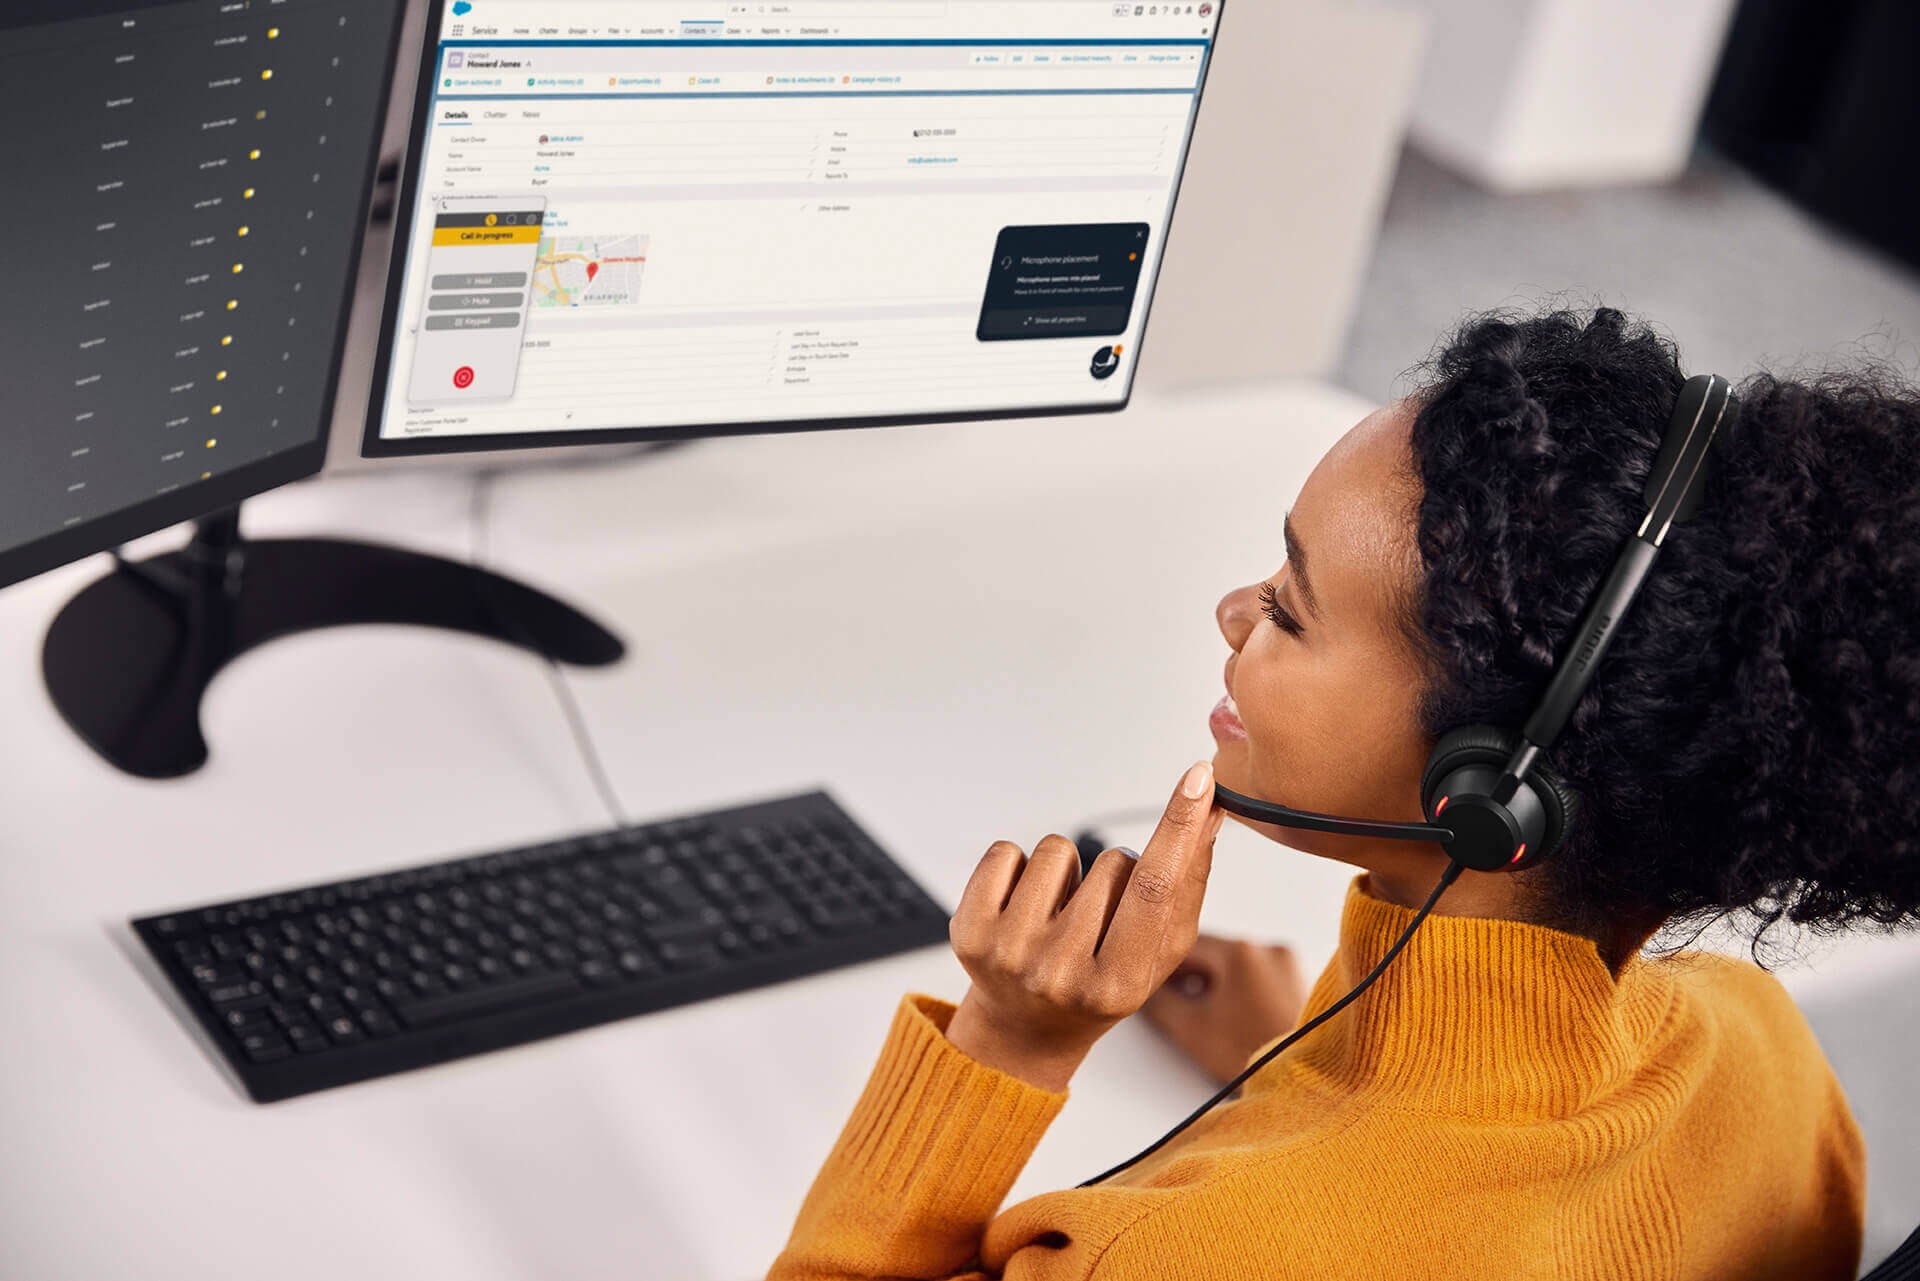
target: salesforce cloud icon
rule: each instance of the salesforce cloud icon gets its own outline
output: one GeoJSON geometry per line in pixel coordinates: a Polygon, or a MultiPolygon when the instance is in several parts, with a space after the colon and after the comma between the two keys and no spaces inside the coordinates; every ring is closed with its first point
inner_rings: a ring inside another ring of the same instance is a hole
{"type": "Polygon", "coordinates": [[[463,16],[471,11],[472,5],[469,0],[454,0],[452,7],[452,13],[456,16],[463,16]]]}

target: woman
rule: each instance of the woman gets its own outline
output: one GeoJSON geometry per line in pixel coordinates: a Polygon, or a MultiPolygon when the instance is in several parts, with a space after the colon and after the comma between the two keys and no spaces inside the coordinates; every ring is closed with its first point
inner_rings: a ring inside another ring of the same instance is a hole
{"type": "Polygon", "coordinates": [[[1884,374],[1749,380],[1698,517],[1675,530],[1551,757],[1584,808],[1553,858],[1515,874],[1465,872],[1376,984],[1157,1153],[1096,1186],[1046,1193],[996,1213],[1095,1039],[1139,1008],[1222,1080],[1373,967],[1435,886],[1447,860],[1438,846],[1251,826],[1274,841],[1354,865],[1336,953],[1300,1009],[1289,957],[1277,950],[1195,936],[1220,810],[1210,807],[1212,783],[1309,810],[1420,821],[1420,774],[1439,735],[1471,722],[1518,727],[1626,536],[1684,378],[1671,345],[1614,310],[1473,318],[1438,353],[1425,389],[1364,419],[1321,460],[1286,516],[1284,572],[1224,597],[1227,697],[1211,718],[1218,751],[1186,774],[1145,852],[1105,851],[1083,879],[1065,838],[990,847],[965,888],[950,934],[973,984],[959,1006],[918,993],[903,998],[873,1074],[771,1273],[775,1281],[836,1278],[1704,1277],[1852,1278],[1861,1247],[1863,1143],[1823,1054],[1779,983],[1755,964],[1647,944],[1657,932],[1735,914],[1756,925],[1756,956],[1772,923],[1920,922],[1920,396],[1884,374]]]}

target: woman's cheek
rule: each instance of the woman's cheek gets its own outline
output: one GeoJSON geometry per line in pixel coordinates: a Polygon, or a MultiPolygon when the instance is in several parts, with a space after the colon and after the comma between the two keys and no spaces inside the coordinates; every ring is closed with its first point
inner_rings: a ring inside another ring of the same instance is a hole
{"type": "Polygon", "coordinates": [[[1285,789],[1287,778],[1297,773],[1298,720],[1284,680],[1268,679],[1247,690],[1247,697],[1236,696],[1242,722],[1247,732],[1247,760],[1251,783],[1271,796],[1285,789]]]}

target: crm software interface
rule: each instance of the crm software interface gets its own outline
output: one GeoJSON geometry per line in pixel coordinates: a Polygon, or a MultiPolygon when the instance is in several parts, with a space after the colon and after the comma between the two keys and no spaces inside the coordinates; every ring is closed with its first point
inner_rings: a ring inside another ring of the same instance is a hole
{"type": "Polygon", "coordinates": [[[1218,20],[1218,3],[1122,4],[1104,0],[810,0],[661,4],[637,0],[449,0],[441,11],[396,285],[390,349],[375,397],[379,441],[1113,406],[1125,401],[1218,20]]]}

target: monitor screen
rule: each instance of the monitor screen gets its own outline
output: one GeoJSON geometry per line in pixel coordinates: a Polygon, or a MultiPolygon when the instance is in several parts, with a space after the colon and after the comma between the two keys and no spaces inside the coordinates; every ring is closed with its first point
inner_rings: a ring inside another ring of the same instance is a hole
{"type": "Polygon", "coordinates": [[[438,0],[430,17],[364,453],[384,455],[1119,409],[1126,404],[1222,5],[1076,0],[438,0]]]}
{"type": "Polygon", "coordinates": [[[0,15],[0,183],[17,217],[0,253],[6,281],[0,315],[0,450],[0,586],[319,470],[390,80],[402,0],[185,0],[11,0],[0,15]]]}

